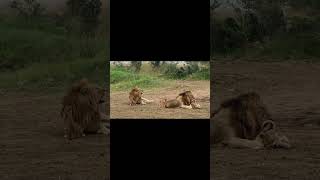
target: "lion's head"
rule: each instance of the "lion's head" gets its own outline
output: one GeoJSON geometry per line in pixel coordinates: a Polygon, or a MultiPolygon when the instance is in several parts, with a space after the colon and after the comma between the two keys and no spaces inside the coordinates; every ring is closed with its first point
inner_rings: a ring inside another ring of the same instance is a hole
{"type": "Polygon", "coordinates": [[[292,146],[291,145],[288,139],[285,135],[281,134],[280,133],[276,126],[274,122],[270,120],[268,120],[264,122],[263,123],[261,131],[256,138],[259,141],[267,148],[284,148],[288,149],[292,146]]]}
{"type": "Polygon", "coordinates": [[[137,86],[135,87],[130,91],[129,96],[130,104],[132,105],[137,104],[141,104],[142,99],[140,98],[142,98],[143,90],[139,88],[137,86]]]}
{"type": "MultiPolygon", "coordinates": [[[[226,115],[222,116],[227,122],[227,126],[230,126],[229,130],[231,129],[233,134],[232,135],[238,138],[251,140],[260,142],[264,147],[269,148],[287,148],[291,147],[288,138],[280,133],[279,129],[277,129],[274,121],[268,111],[266,107],[258,94],[254,92],[249,93],[240,95],[237,97],[229,99],[223,102],[218,110],[213,113],[213,118],[217,117],[218,119],[218,114],[221,114],[221,112],[226,112],[226,115]]],[[[226,126],[225,124],[222,125],[226,126]]]]}
{"type": "Polygon", "coordinates": [[[184,92],[179,94],[178,97],[181,96],[181,99],[184,105],[190,106],[191,104],[192,108],[197,109],[201,108],[200,104],[197,103],[196,100],[191,91],[186,91],[184,92]]]}

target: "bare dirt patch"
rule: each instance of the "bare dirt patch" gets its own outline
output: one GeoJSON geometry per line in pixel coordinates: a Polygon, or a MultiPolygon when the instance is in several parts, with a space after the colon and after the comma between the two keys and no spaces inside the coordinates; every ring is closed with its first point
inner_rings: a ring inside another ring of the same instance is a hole
{"type": "Polygon", "coordinates": [[[167,87],[160,88],[148,90],[144,90],[144,96],[145,98],[154,100],[154,102],[146,105],[129,106],[129,93],[131,89],[125,92],[111,92],[110,99],[110,113],[112,119],[118,118],[147,118],[154,119],[152,118],[175,119],[192,119],[209,118],[210,106],[210,81],[177,81],[174,84],[167,87]],[[180,93],[185,90],[191,90],[196,99],[197,102],[201,105],[201,109],[188,109],[176,108],[172,109],[166,108],[160,108],[159,105],[160,98],[165,97],[169,99],[174,99],[180,93]]]}
{"type": "Polygon", "coordinates": [[[30,93],[14,92],[9,93],[1,93],[0,96],[0,140],[0,157],[1,161],[0,165],[1,175],[1,179],[94,179],[105,180],[109,178],[109,167],[110,163],[109,146],[109,138],[102,135],[91,135],[75,140],[68,144],[64,139],[63,134],[63,128],[61,120],[59,119],[60,105],[62,94],[30,93]]]}
{"type": "Polygon", "coordinates": [[[231,63],[215,62],[213,68],[213,73],[214,85],[212,89],[214,92],[212,105],[215,110],[220,102],[225,99],[243,93],[250,91],[255,91],[261,95],[270,112],[278,125],[291,141],[294,147],[289,150],[261,150],[233,149],[222,147],[213,147],[210,152],[211,162],[210,178],[216,180],[222,180],[237,179],[241,180],[270,179],[294,179],[298,180],[303,179],[318,179],[320,176],[320,107],[320,63],[306,63],[284,62],[270,63],[248,62],[237,62],[231,63]]]}

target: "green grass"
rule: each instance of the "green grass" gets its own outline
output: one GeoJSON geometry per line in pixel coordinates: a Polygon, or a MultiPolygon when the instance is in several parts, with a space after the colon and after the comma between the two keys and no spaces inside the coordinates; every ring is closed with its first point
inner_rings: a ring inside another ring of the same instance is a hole
{"type": "Polygon", "coordinates": [[[68,85],[73,82],[82,78],[87,78],[95,83],[102,85],[105,85],[106,79],[107,78],[106,71],[106,61],[104,57],[99,57],[92,59],[80,59],[76,61],[69,62],[51,63],[35,63],[25,68],[12,72],[8,72],[0,73],[0,88],[7,88],[30,89],[44,89],[56,87],[64,87],[68,85]]]}
{"type": "MultiPolygon", "coordinates": [[[[34,63],[44,62],[45,63],[57,62],[72,61],[81,58],[80,52],[87,49],[83,41],[79,37],[65,34],[65,31],[58,31],[63,27],[55,27],[57,30],[46,28],[30,28],[30,26],[20,27],[10,23],[0,21],[0,58],[2,62],[0,64],[0,70],[14,70],[28,66],[34,63]]],[[[96,53],[102,51],[106,51],[106,43],[104,38],[98,38],[92,42],[90,42],[96,53]]]]}
{"type": "Polygon", "coordinates": [[[201,70],[196,72],[190,75],[190,79],[195,80],[210,80],[210,70],[208,69],[203,69],[201,70]]]}
{"type": "Polygon", "coordinates": [[[111,73],[110,77],[111,89],[114,90],[126,90],[134,87],[137,86],[141,88],[147,89],[160,87],[166,85],[171,82],[168,82],[170,81],[165,79],[157,76],[150,75],[143,73],[139,74],[127,69],[123,68],[111,68],[110,74],[111,73]]]}
{"type": "MultiPolygon", "coordinates": [[[[162,70],[152,70],[149,64],[143,64],[140,73],[136,73],[129,69],[124,67],[119,67],[111,66],[110,75],[111,90],[116,91],[120,91],[129,89],[137,86],[140,88],[146,89],[157,88],[167,86],[173,83],[180,78],[178,78],[175,76],[167,76],[160,71],[162,70]]],[[[210,80],[209,69],[205,68],[189,75],[187,78],[183,77],[182,79],[189,80],[210,80]]]]}

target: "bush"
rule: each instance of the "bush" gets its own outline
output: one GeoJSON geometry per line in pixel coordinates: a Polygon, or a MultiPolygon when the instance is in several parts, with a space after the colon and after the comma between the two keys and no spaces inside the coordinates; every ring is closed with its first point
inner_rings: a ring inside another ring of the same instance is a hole
{"type": "Polygon", "coordinates": [[[1,58],[0,69],[3,70],[14,70],[25,67],[33,63],[45,62],[49,62],[69,60],[74,54],[74,53],[79,50],[75,47],[76,43],[70,40],[63,36],[53,34],[36,30],[29,30],[13,28],[9,26],[2,25],[0,28],[0,33],[2,37],[0,40],[0,60],[1,58]]]}
{"type": "Polygon", "coordinates": [[[97,83],[104,84],[106,80],[105,69],[105,61],[104,57],[99,57],[92,59],[82,59],[75,61],[70,62],[66,62],[38,63],[34,63],[26,68],[17,70],[13,72],[2,72],[0,75],[0,88],[39,88],[43,88],[62,87],[71,83],[84,77],[88,78],[89,80],[97,83]]]}
{"type": "Polygon", "coordinates": [[[10,5],[11,8],[17,10],[19,14],[20,15],[24,17],[28,20],[33,17],[41,16],[43,13],[45,9],[43,8],[37,0],[13,0],[10,5]]]}
{"type": "Polygon", "coordinates": [[[111,71],[110,79],[110,83],[113,84],[128,80],[135,79],[135,78],[137,75],[132,72],[131,71],[126,69],[122,67],[115,67],[117,68],[113,68],[111,71]]]}
{"type": "Polygon", "coordinates": [[[162,61],[152,61],[150,62],[153,69],[157,69],[160,68],[161,62],[162,61]]]}
{"type": "Polygon", "coordinates": [[[131,70],[132,68],[135,72],[139,72],[142,65],[142,62],[140,61],[131,61],[131,70]]]}
{"type": "MultiPolygon", "coordinates": [[[[201,76],[207,76],[204,74],[209,73],[209,68],[204,68],[200,69],[198,65],[198,62],[187,62],[187,65],[182,67],[177,67],[177,64],[172,64],[172,63],[164,65],[161,69],[160,71],[164,74],[164,76],[170,79],[186,79],[190,77],[191,77],[194,79],[196,79],[201,76]]],[[[202,79],[206,79],[204,78],[199,78],[202,79]]]]}
{"type": "Polygon", "coordinates": [[[319,24],[318,20],[314,20],[313,18],[303,17],[295,16],[288,19],[288,32],[292,33],[296,33],[311,32],[316,31],[320,29],[320,22],[319,24]]]}
{"type": "Polygon", "coordinates": [[[236,49],[241,47],[245,44],[246,40],[246,38],[244,33],[240,28],[240,27],[235,19],[231,18],[227,18],[227,19],[221,22],[221,21],[216,20],[213,25],[214,28],[212,33],[214,41],[213,44],[213,51],[216,52],[227,53],[232,52],[236,49]]]}
{"type": "Polygon", "coordinates": [[[210,80],[210,72],[209,68],[204,68],[196,72],[191,75],[191,79],[198,80],[210,80]]]}
{"type": "Polygon", "coordinates": [[[111,88],[119,90],[126,90],[131,88],[135,86],[137,86],[141,88],[148,88],[157,87],[161,86],[167,82],[163,79],[159,77],[152,76],[143,74],[138,74],[131,70],[116,66],[111,68],[110,74],[111,88]]]}

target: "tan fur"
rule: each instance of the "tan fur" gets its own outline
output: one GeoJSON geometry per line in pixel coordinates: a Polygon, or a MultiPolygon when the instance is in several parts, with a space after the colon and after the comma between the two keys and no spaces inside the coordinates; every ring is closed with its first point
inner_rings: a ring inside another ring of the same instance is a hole
{"type": "Polygon", "coordinates": [[[194,96],[193,95],[191,91],[186,91],[184,92],[179,94],[176,98],[176,99],[181,100],[181,103],[182,101],[183,105],[188,106],[192,106],[193,109],[199,109],[201,108],[200,104],[197,103],[194,96]]]}
{"type": "Polygon", "coordinates": [[[291,147],[287,137],[280,134],[279,130],[276,128],[275,123],[272,119],[265,106],[257,93],[251,92],[252,93],[243,94],[235,98],[230,99],[224,102],[220,105],[219,109],[212,114],[212,117],[210,127],[211,140],[214,145],[220,143],[234,147],[242,147],[255,149],[268,148],[289,148],[291,147]]]}
{"type": "Polygon", "coordinates": [[[149,100],[145,98],[142,97],[143,91],[144,90],[137,88],[139,87],[135,87],[130,91],[129,96],[129,105],[134,105],[141,104],[143,105],[147,103],[153,102],[153,100],[149,100]]]}
{"type": "Polygon", "coordinates": [[[101,88],[90,85],[87,79],[83,79],[78,82],[74,83],[63,98],[62,105],[62,109],[60,113],[65,125],[65,137],[69,139],[77,138],[85,135],[85,133],[99,133],[108,134],[108,131],[101,121],[108,117],[102,113],[102,108],[101,104],[105,102],[105,90],[101,88]]]}
{"type": "Polygon", "coordinates": [[[176,108],[193,109],[199,109],[200,107],[200,105],[195,101],[195,97],[193,95],[191,91],[186,91],[184,92],[179,94],[176,98],[177,99],[168,100],[165,98],[161,99],[159,105],[161,106],[159,107],[170,108],[176,108]]]}
{"type": "Polygon", "coordinates": [[[161,99],[160,102],[160,107],[167,108],[176,108],[181,107],[182,103],[182,102],[176,99],[170,100],[165,99],[161,99]]]}

